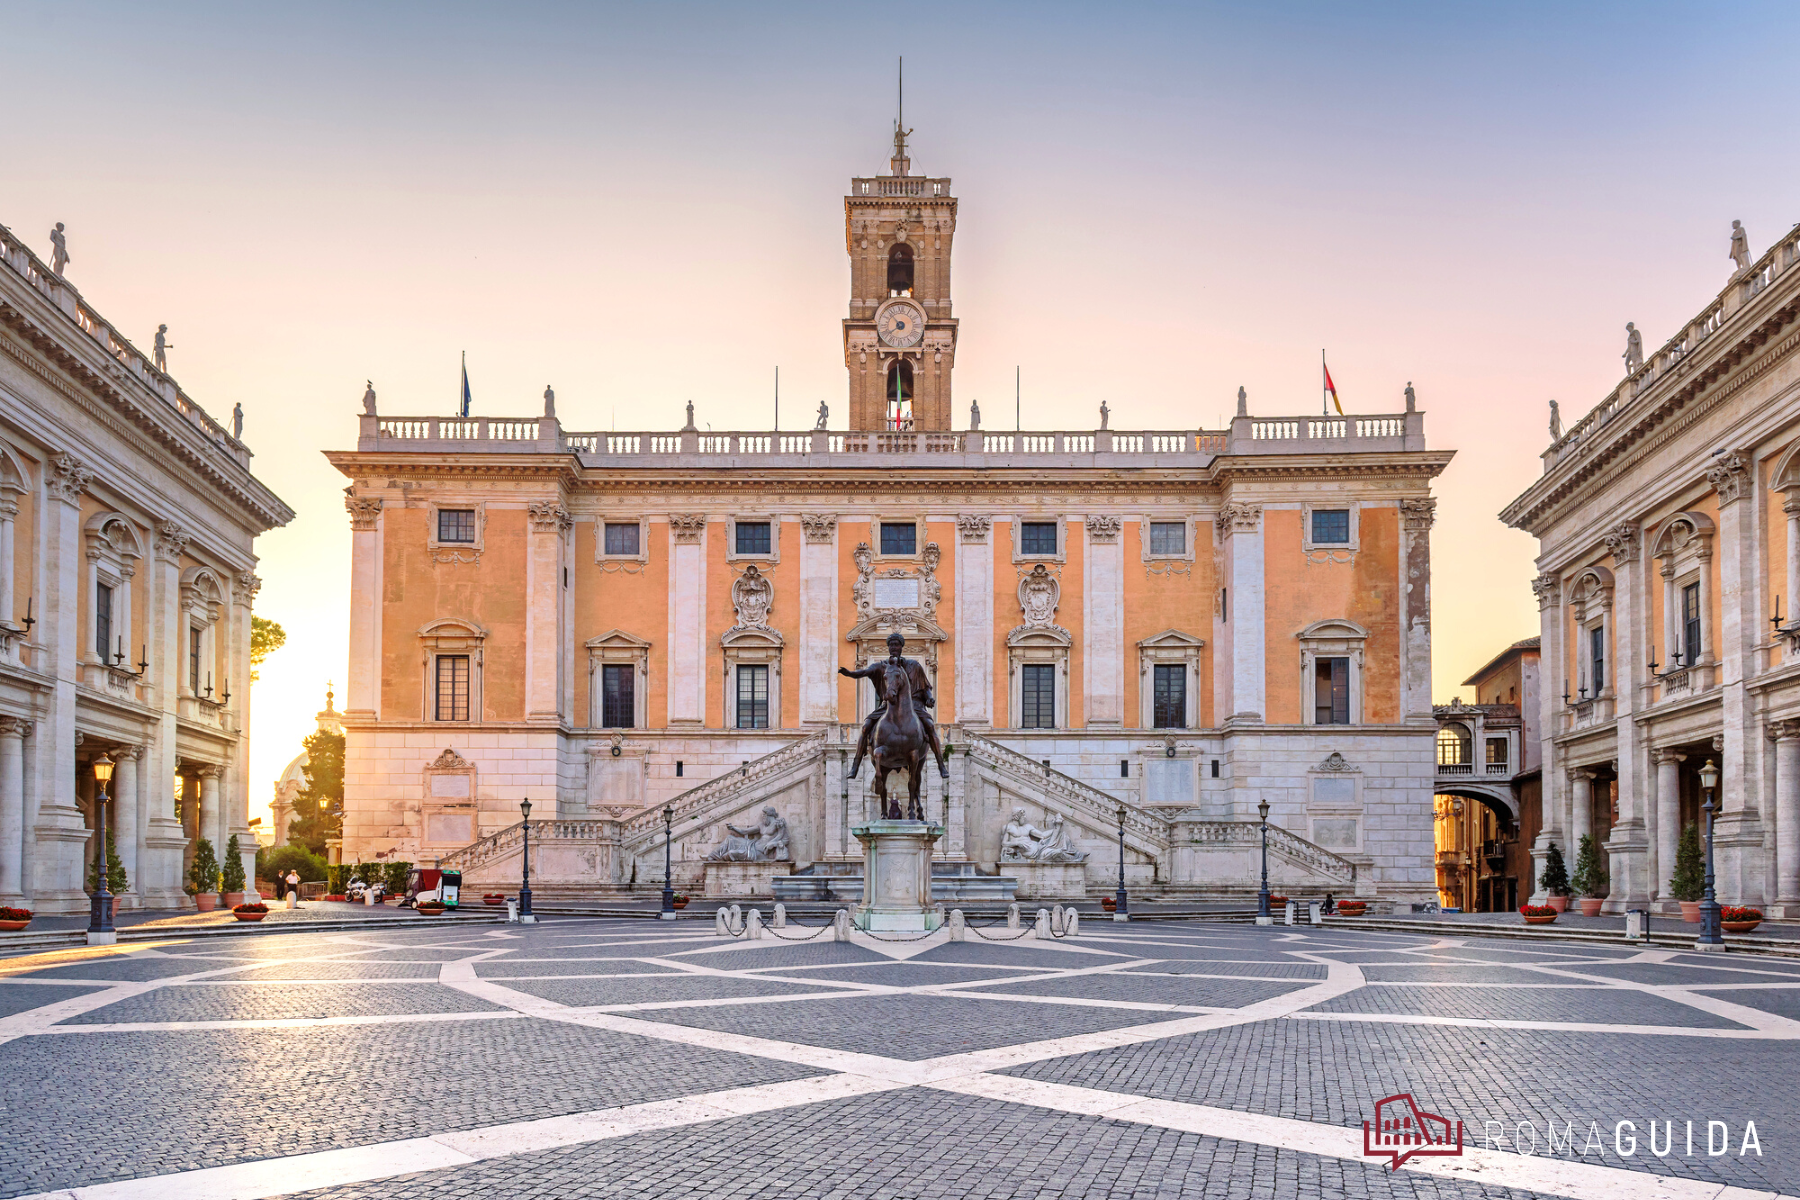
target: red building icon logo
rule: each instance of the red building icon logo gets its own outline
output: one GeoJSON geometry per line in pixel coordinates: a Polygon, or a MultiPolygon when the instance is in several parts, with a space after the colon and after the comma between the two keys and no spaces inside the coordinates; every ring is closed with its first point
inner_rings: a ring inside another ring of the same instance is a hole
{"type": "Polygon", "coordinates": [[[1412,1156],[1461,1156],[1463,1152],[1463,1126],[1461,1121],[1455,1122],[1453,1142],[1451,1124],[1447,1118],[1420,1110],[1410,1094],[1397,1094],[1376,1102],[1374,1122],[1363,1123],[1365,1156],[1391,1158],[1391,1169],[1396,1169],[1412,1156]]]}

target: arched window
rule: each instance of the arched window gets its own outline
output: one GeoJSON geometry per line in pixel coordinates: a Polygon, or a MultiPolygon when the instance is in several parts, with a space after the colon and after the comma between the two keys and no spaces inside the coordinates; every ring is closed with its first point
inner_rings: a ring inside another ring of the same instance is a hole
{"type": "Polygon", "coordinates": [[[1451,723],[1440,727],[1437,736],[1437,760],[1439,766],[1457,766],[1470,764],[1472,754],[1472,737],[1468,728],[1460,724],[1451,723]]]}
{"type": "Polygon", "coordinates": [[[912,249],[908,244],[901,242],[894,245],[890,251],[888,261],[888,287],[890,296],[896,297],[905,296],[909,297],[913,294],[914,280],[914,258],[912,249]]]}
{"type": "Polygon", "coordinates": [[[897,361],[888,368],[886,388],[886,404],[887,428],[891,430],[909,430],[913,428],[913,409],[914,389],[913,372],[910,363],[897,361]]]}

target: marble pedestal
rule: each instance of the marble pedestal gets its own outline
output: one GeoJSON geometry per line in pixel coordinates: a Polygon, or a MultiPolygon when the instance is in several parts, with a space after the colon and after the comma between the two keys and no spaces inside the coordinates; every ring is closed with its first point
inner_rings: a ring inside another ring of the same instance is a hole
{"type": "Polygon", "coordinates": [[[931,860],[933,843],[945,834],[945,826],[925,822],[879,820],[850,830],[865,849],[864,898],[853,913],[856,926],[861,930],[880,932],[926,932],[939,927],[931,896],[931,860]]]}
{"type": "Polygon", "coordinates": [[[1018,880],[1016,895],[1019,899],[1080,900],[1086,896],[1086,866],[1079,863],[1044,863],[1009,861],[1002,864],[1005,870],[1018,880]]]}
{"type": "Polygon", "coordinates": [[[708,898],[765,898],[774,895],[773,882],[775,878],[788,876],[794,868],[791,862],[717,862],[709,861],[704,864],[705,879],[704,896],[708,898]]]}

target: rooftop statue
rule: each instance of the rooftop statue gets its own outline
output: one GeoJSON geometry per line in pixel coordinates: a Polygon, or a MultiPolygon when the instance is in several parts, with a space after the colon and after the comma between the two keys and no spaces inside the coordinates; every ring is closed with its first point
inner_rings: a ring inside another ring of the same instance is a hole
{"type": "Polygon", "coordinates": [[[1739,220],[1733,220],[1730,238],[1729,255],[1734,261],[1736,269],[1735,274],[1740,274],[1748,270],[1752,263],[1747,240],[1747,233],[1739,220]]]}
{"type": "Polygon", "coordinates": [[[970,411],[970,422],[969,429],[978,431],[981,427],[980,423],[981,417],[978,401],[972,401],[970,411]]]}
{"type": "Polygon", "coordinates": [[[58,221],[50,233],[50,239],[53,249],[53,270],[59,277],[64,275],[66,266],[71,260],[67,250],[64,222],[58,221]]]}
{"type": "Polygon", "coordinates": [[[1549,422],[1549,430],[1552,441],[1559,441],[1563,434],[1563,429],[1558,402],[1552,398],[1549,402],[1550,415],[1549,422]]]}
{"type": "Polygon", "coordinates": [[[1635,371],[1643,364],[1643,349],[1641,333],[1635,329],[1635,324],[1628,322],[1626,328],[1628,334],[1627,345],[1623,354],[1627,375],[1635,371]]]}
{"type": "Polygon", "coordinates": [[[555,395],[552,387],[547,384],[543,394],[544,404],[544,411],[543,415],[545,419],[556,419],[555,404],[555,395]]]}
{"type": "Polygon", "coordinates": [[[1240,386],[1237,395],[1237,416],[1247,416],[1247,393],[1244,386],[1240,386]]]}
{"type": "Polygon", "coordinates": [[[158,370],[166,373],[167,369],[166,352],[173,345],[165,340],[168,328],[166,324],[159,325],[154,337],[153,354],[155,365],[158,370]]]}
{"type": "Polygon", "coordinates": [[[362,398],[362,402],[365,415],[376,415],[376,393],[371,381],[366,381],[366,389],[362,398]]]}
{"type": "Polygon", "coordinates": [[[818,431],[823,431],[827,429],[829,414],[829,410],[828,406],[825,402],[821,401],[818,408],[817,414],[817,418],[814,429],[818,431]]]}
{"type": "Polygon", "coordinates": [[[233,417],[233,437],[241,441],[243,426],[243,411],[241,402],[234,404],[233,417]]]}
{"type": "Polygon", "coordinates": [[[1413,385],[1409,380],[1404,391],[1405,403],[1405,411],[1411,413],[1416,411],[1416,397],[1413,385]]]}
{"type": "Polygon", "coordinates": [[[1109,428],[1110,409],[1104,400],[1100,404],[1099,412],[1100,416],[1100,422],[1099,429],[1104,430],[1109,428]]]}
{"type": "Polygon", "coordinates": [[[694,418],[694,405],[691,400],[686,403],[686,423],[681,432],[697,431],[694,418]]]}

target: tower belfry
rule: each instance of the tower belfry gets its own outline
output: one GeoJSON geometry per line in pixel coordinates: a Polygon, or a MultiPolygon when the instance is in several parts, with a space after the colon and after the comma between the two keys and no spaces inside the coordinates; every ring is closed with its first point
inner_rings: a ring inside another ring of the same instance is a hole
{"type": "Polygon", "coordinates": [[[958,325],[952,314],[950,261],[957,209],[949,178],[911,176],[907,140],[913,132],[903,124],[903,85],[895,124],[889,175],[853,178],[845,200],[846,244],[851,263],[851,299],[843,326],[846,363],[849,373],[849,426],[854,431],[950,430],[951,426],[952,372],[958,325]]]}

